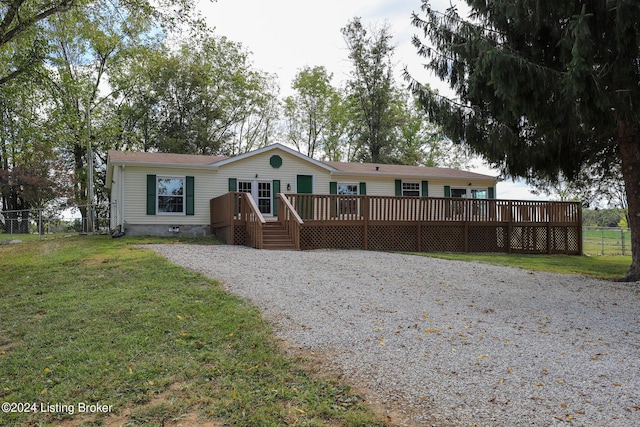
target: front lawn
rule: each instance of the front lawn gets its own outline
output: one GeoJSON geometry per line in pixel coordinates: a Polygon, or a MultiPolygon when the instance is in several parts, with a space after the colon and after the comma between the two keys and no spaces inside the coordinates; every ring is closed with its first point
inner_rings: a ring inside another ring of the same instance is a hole
{"type": "Polygon", "coordinates": [[[576,274],[600,279],[615,280],[623,277],[631,264],[631,256],[603,256],[591,257],[585,256],[521,254],[468,253],[413,253],[417,255],[453,260],[482,262],[497,265],[508,266],[537,271],[544,271],[565,274],[576,274]]]}
{"type": "Polygon", "coordinates": [[[311,377],[298,361],[286,357],[257,309],[223,291],[218,283],[174,265],[149,250],[139,249],[132,244],[149,240],[129,238],[113,239],[101,236],[74,237],[27,241],[21,244],[0,246],[0,401],[10,403],[0,414],[0,425],[56,425],[63,421],[91,425],[109,425],[114,420],[127,425],[167,425],[182,420],[246,426],[298,425],[384,425],[349,387],[334,380],[323,380],[311,377]]]}

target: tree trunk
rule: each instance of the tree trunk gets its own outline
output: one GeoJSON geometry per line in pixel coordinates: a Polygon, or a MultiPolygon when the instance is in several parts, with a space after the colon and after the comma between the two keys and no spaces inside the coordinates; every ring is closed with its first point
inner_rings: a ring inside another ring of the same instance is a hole
{"type": "Polygon", "coordinates": [[[631,233],[632,263],[623,281],[640,281],[640,135],[632,122],[625,121],[621,121],[618,125],[618,138],[619,150],[622,162],[622,172],[625,184],[628,206],[628,223],[631,233]]]}

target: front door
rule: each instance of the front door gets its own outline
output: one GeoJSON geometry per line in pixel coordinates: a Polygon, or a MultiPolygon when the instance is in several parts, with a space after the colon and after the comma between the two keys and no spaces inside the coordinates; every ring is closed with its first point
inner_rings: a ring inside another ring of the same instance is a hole
{"type": "Polygon", "coordinates": [[[238,191],[243,192],[250,193],[260,212],[264,215],[272,215],[272,187],[271,182],[263,181],[238,181],[238,191]]]}
{"type": "MultiPolygon", "coordinates": [[[[307,219],[313,219],[313,201],[311,197],[303,196],[299,196],[296,204],[298,213],[303,220],[307,219]]],[[[297,175],[296,184],[297,182],[296,190],[297,194],[313,194],[313,176],[309,175],[297,175]]]]}
{"type": "Polygon", "coordinates": [[[257,203],[259,210],[262,214],[271,215],[272,211],[271,207],[272,201],[271,182],[258,182],[257,203]]]}

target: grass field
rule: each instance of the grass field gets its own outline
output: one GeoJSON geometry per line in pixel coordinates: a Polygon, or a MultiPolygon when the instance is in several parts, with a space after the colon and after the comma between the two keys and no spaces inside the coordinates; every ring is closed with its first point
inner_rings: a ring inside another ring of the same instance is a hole
{"type": "Polygon", "coordinates": [[[476,261],[496,265],[516,267],[534,271],[544,271],[565,274],[576,274],[599,279],[614,280],[622,278],[626,273],[631,263],[631,256],[599,256],[595,257],[559,255],[544,255],[530,254],[526,255],[514,254],[491,254],[433,253],[421,253],[417,255],[464,261],[476,261]]]}
{"type": "Polygon", "coordinates": [[[240,299],[225,293],[216,282],[173,265],[150,251],[135,247],[131,243],[168,241],[164,239],[114,239],[98,236],[26,241],[22,244],[0,246],[0,396],[0,401],[9,403],[0,414],[0,425],[130,425],[163,426],[181,421],[186,424],[257,426],[298,425],[321,426],[371,426],[384,425],[349,387],[335,380],[312,377],[304,368],[304,360],[287,358],[259,311],[240,299]],[[96,413],[78,413],[91,408],[96,413]]]}
{"type": "Polygon", "coordinates": [[[630,230],[618,228],[605,228],[583,227],[583,252],[587,255],[607,255],[611,256],[624,255],[631,255],[631,248],[630,244],[631,240],[630,230]]]}

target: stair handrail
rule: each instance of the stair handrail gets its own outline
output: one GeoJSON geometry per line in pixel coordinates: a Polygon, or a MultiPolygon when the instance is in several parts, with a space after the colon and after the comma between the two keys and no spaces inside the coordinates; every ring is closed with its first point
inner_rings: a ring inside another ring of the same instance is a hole
{"type": "Polygon", "coordinates": [[[244,193],[248,208],[250,208],[246,211],[241,213],[242,216],[246,225],[247,236],[249,241],[249,245],[257,249],[263,249],[263,227],[266,222],[256,203],[250,193],[244,193]]]}
{"type": "Polygon", "coordinates": [[[300,231],[304,223],[288,199],[283,193],[279,193],[278,196],[280,202],[278,205],[278,218],[282,223],[289,237],[294,243],[296,250],[300,250],[300,231]]]}

